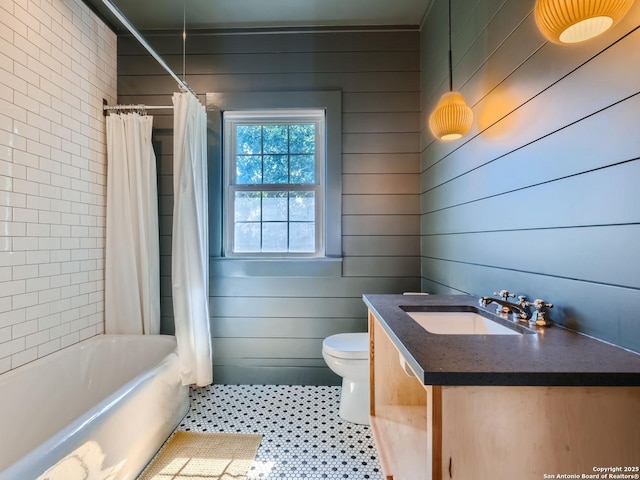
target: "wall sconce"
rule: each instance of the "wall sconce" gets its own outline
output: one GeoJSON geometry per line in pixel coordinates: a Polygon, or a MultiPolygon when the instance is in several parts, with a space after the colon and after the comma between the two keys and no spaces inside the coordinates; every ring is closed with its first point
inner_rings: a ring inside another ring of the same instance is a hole
{"type": "Polygon", "coordinates": [[[635,0],[537,0],[535,7],[535,17],[538,27],[545,37],[552,42],[559,44],[565,44],[581,42],[597,36],[610,28],[620,21],[628,11],[635,0]]]}
{"type": "Polygon", "coordinates": [[[429,127],[434,136],[439,140],[448,141],[456,140],[466,135],[472,126],[473,118],[473,113],[470,107],[466,105],[461,93],[453,91],[452,72],[451,29],[451,1],[449,0],[448,11],[448,36],[449,46],[448,57],[449,65],[449,92],[442,95],[438,104],[432,113],[429,118],[429,127]]]}

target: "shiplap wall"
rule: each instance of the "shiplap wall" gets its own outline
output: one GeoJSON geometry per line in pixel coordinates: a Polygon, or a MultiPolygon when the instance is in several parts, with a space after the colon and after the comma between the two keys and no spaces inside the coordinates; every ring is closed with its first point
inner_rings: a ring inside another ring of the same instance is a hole
{"type": "Polygon", "coordinates": [[[464,292],[485,296],[504,288],[520,294],[553,302],[552,317],[558,322],[585,333],[640,352],[640,150],[640,5],[637,1],[623,21],[602,36],[574,46],[559,46],[546,41],[536,28],[532,0],[452,0],[454,88],[461,91],[474,112],[474,127],[465,138],[451,143],[435,142],[425,123],[440,96],[447,88],[447,1],[435,1],[421,29],[421,104],[422,108],[421,153],[421,269],[423,290],[435,292],[464,292]]]}
{"type": "MultiPolygon", "coordinates": [[[[340,379],[328,370],[321,356],[322,339],[337,332],[366,331],[366,310],[361,298],[363,293],[396,293],[420,288],[419,215],[419,151],[420,147],[419,29],[402,30],[289,32],[253,34],[190,33],[187,38],[186,81],[203,99],[206,92],[342,90],[342,217],[343,275],[282,277],[276,271],[257,276],[237,275],[211,277],[210,306],[214,354],[214,381],[218,383],[337,383],[340,379]]],[[[170,104],[170,95],[176,88],[174,81],[128,36],[118,38],[118,91],[120,103],[170,104]]],[[[170,276],[172,189],[172,115],[155,111],[154,139],[159,168],[163,332],[173,331],[170,276]]],[[[177,72],[182,72],[182,46],[180,34],[146,34],[145,38],[177,72]]]]}

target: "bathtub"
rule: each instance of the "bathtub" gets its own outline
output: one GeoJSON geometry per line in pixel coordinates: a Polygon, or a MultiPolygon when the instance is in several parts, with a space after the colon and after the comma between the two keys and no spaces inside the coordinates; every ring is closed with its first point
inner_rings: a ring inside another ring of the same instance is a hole
{"type": "Polygon", "coordinates": [[[99,335],[0,375],[0,480],[17,480],[134,479],[144,467],[182,419],[189,407],[188,388],[181,385],[178,370],[175,338],[170,336],[99,335]]]}

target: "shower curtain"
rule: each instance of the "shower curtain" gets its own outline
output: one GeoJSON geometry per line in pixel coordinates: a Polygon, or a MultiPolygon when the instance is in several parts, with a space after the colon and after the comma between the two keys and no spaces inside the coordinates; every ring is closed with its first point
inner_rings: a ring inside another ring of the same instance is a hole
{"type": "Polygon", "coordinates": [[[105,332],[112,334],[158,334],[160,330],[159,246],[156,174],[156,161],[151,142],[153,118],[135,113],[123,114],[112,114],[107,117],[107,189],[105,275],[105,332]]]}
{"type": "Polygon", "coordinates": [[[178,347],[180,370],[183,384],[209,385],[212,381],[212,360],[208,302],[208,214],[206,130],[206,110],[192,93],[173,93],[174,113],[174,169],[173,176],[174,198],[172,250],[172,287],[176,338],[178,347]]]}

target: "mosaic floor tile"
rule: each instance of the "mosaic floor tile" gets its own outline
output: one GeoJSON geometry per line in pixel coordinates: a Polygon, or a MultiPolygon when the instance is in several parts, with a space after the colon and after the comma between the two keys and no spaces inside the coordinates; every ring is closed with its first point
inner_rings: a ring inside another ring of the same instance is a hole
{"type": "Polygon", "coordinates": [[[205,388],[193,388],[190,393],[191,407],[177,430],[237,433],[259,433],[264,436],[253,466],[249,473],[248,480],[355,479],[383,480],[370,428],[343,421],[338,415],[340,387],[334,386],[230,385],[213,385],[205,388]]]}

